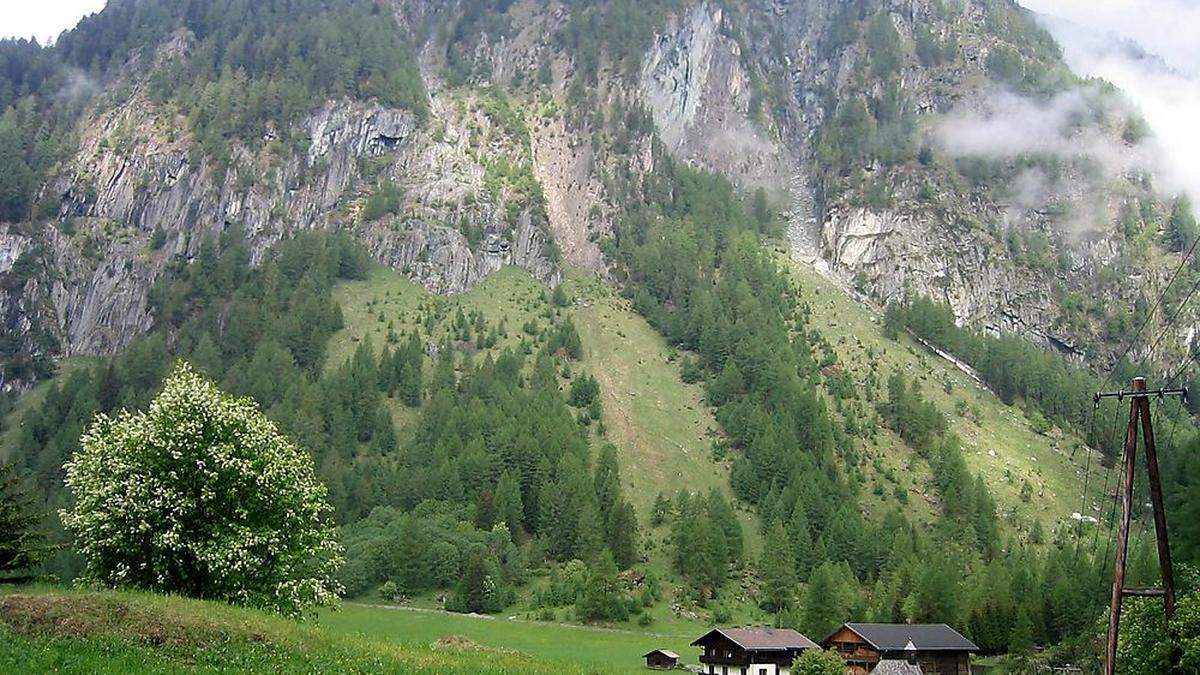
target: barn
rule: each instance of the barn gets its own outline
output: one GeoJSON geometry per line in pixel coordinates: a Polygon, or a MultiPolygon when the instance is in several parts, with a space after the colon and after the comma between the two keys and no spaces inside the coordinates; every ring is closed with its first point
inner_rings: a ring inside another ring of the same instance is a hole
{"type": "Polygon", "coordinates": [[[661,670],[668,670],[676,668],[678,665],[679,656],[672,651],[661,649],[655,649],[643,655],[647,668],[661,670]]]}

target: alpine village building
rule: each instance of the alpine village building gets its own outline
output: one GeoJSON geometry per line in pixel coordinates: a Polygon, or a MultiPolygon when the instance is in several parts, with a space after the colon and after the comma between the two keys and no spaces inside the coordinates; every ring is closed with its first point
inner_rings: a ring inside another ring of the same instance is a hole
{"type": "Polygon", "coordinates": [[[975,644],[946,624],[902,624],[846,623],[821,643],[825,648],[836,650],[847,663],[846,675],[867,675],[880,672],[917,673],[924,675],[971,675],[970,656],[979,649],[975,644]]]}
{"type": "Polygon", "coordinates": [[[717,628],[691,643],[704,649],[700,657],[703,672],[712,675],[789,675],[794,660],[806,649],[820,649],[817,644],[797,631],[788,629],[754,628],[717,628]]]}

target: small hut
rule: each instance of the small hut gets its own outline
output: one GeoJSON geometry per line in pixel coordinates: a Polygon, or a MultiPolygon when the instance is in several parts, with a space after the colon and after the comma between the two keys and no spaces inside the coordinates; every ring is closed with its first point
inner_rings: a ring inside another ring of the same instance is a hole
{"type": "Polygon", "coordinates": [[[678,665],[679,656],[673,652],[662,649],[656,649],[644,654],[647,668],[659,670],[668,670],[676,668],[678,665]]]}

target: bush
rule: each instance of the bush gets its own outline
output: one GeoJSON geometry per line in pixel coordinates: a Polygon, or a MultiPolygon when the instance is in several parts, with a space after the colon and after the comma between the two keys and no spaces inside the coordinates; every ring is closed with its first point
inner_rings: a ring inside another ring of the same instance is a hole
{"type": "Polygon", "coordinates": [[[845,671],[845,665],[841,657],[836,652],[811,649],[803,652],[796,662],[792,672],[796,675],[842,675],[845,671]]]}
{"type": "Polygon", "coordinates": [[[77,504],[61,516],[86,564],[85,578],[110,586],[125,586],[265,608],[296,616],[312,606],[334,604],[339,588],[332,575],[341,562],[342,548],[328,519],[331,509],[310,457],[280,433],[251,399],[229,396],[181,361],[147,411],[98,416],[81,440],[81,448],[66,465],[66,482],[77,504]]]}

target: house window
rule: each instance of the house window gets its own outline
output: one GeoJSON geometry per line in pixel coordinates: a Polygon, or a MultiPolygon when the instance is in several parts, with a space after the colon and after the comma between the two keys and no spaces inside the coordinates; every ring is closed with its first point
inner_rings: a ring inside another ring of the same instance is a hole
{"type": "Polygon", "coordinates": [[[764,667],[760,667],[762,668],[759,668],[758,675],[768,675],[768,668],[764,667]]]}

